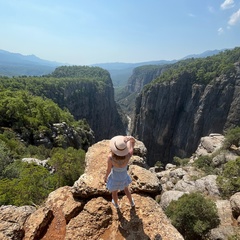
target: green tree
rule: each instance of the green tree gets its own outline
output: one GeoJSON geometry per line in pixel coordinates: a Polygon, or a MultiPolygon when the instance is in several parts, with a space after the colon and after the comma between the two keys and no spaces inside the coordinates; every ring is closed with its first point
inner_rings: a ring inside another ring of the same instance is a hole
{"type": "Polygon", "coordinates": [[[178,166],[182,166],[180,167],[186,166],[189,162],[189,158],[186,158],[182,159],[178,157],[175,156],[173,159],[173,163],[177,165],[178,166]]]}
{"type": "Polygon", "coordinates": [[[225,135],[224,145],[222,146],[226,149],[229,149],[231,146],[232,145],[240,146],[240,127],[235,127],[237,128],[229,129],[225,135]]]}
{"type": "Polygon", "coordinates": [[[212,158],[209,156],[201,156],[196,160],[194,162],[194,166],[195,166],[200,169],[204,171],[206,174],[210,174],[214,173],[214,168],[212,164],[212,158]]]}
{"type": "Polygon", "coordinates": [[[49,163],[55,170],[55,174],[57,179],[57,187],[63,186],[66,185],[71,185],[78,179],[81,174],[83,174],[85,166],[84,163],[85,156],[85,152],[81,149],[77,150],[71,147],[67,148],[68,149],[56,148],[52,149],[51,156],[49,163]]]}
{"type": "Polygon", "coordinates": [[[218,218],[216,206],[214,202],[210,200],[205,199],[200,193],[192,193],[190,194],[185,194],[176,201],[172,201],[167,208],[166,211],[167,216],[171,219],[172,223],[178,230],[183,236],[185,240],[199,240],[203,239],[206,234],[209,230],[218,226],[220,222],[219,218],[218,218]]]}
{"type": "Polygon", "coordinates": [[[240,191],[240,157],[234,161],[234,160],[227,162],[224,166],[224,168],[222,174],[217,177],[217,183],[222,196],[226,198],[229,197],[235,193],[240,191]]]}
{"type": "Polygon", "coordinates": [[[10,152],[7,148],[5,143],[1,140],[0,141],[0,180],[2,177],[3,171],[6,167],[8,165],[12,162],[12,158],[10,156],[10,152]]]}
{"type": "MultiPolygon", "coordinates": [[[[17,165],[18,165],[18,169],[13,169],[15,170],[15,174],[14,178],[10,179],[4,179],[0,180],[0,204],[11,204],[19,206],[24,205],[41,204],[46,197],[47,197],[49,193],[56,189],[56,181],[55,176],[49,173],[48,170],[41,166],[38,166],[34,164],[24,163],[19,161],[17,165]]],[[[13,170],[12,173],[13,176],[13,170]]]]}

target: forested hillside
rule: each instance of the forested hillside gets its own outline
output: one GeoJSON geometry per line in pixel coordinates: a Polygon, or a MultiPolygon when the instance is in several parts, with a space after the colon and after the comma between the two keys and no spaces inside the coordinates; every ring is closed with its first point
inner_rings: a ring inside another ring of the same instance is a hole
{"type": "Polygon", "coordinates": [[[52,74],[41,77],[16,77],[12,78],[2,77],[0,83],[3,88],[14,90],[25,90],[34,95],[51,99],[61,107],[62,109],[67,108],[76,120],[86,119],[93,131],[97,142],[100,139],[108,138],[117,133],[123,133],[125,132],[123,124],[114,100],[114,92],[111,79],[109,74],[107,71],[97,67],[77,66],[72,66],[70,67],[64,66],[56,69],[52,74]]]}
{"type": "Polygon", "coordinates": [[[75,181],[84,170],[84,161],[85,151],[93,142],[90,129],[86,122],[80,121],[75,121],[73,116],[66,110],[61,109],[51,100],[36,96],[34,96],[29,92],[22,90],[12,91],[1,87],[0,96],[0,204],[13,204],[17,205],[30,204],[37,204],[44,200],[49,193],[60,186],[71,184],[75,181]],[[48,168],[36,164],[36,162],[31,164],[22,161],[23,158],[39,159],[40,160],[50,159],[47,164],[48,168]],[[68,136],[57,124],[63,122],[67,125],[68,136]],[[75,134],[70,133],[73,129],[75,134]]]}

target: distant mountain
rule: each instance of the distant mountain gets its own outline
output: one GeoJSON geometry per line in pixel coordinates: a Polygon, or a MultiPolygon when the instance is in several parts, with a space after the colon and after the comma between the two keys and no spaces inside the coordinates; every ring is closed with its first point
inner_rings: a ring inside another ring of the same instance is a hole
{"type": "Polygon", "coordinates": [[[120,62],[110,63],[104,63],[94,64],[91,66],[97,66],[102,68],[108,70],[111,76],[113,83],[114,87],[122,87],[126,85],[129,78],[132,74],[133,69],[140,66],[147,65],[158,65],[171,64],[176,62],[177,60],[168,61],[166,60],[161,60],[157,61],[153,61],[134,63],[124,63],[120,62]]]}
{"type": "Polygon", "coordinates": [[[108,70],[111,76],[113,83],[114,87],[121,87],[126,86],[128,80],[132,74],[134,68],[145,65],[160,65],[171,64],[175,63],[180,60],[183,60],[189,58],[202,58],[214,55],[225,50],[209,50],[199,54],[195,54],[189,55],[181,59],[177,60],[173,60],[169,61],[165,60],[152,61],[135,63],[124,63],[120,62],[110,63],[104,63],[94,64],[91,66],[97,66],[102,68],[108,70]]]}
{"type": "MultiPolygon", "coordinates": [[[[19,53],[12,53],[4,50],[0,50],[0,76],[20,76],[24,75],[29,76],[40,76],[48,74],[53,72],[56,67],[69,64],[64,63],[60,63],[41,59],[34,55],[23,55],[19,53]]],[[[147,65],[157,65],[172,64],[178,61],[178,60],[173,60],[169,61],[165,60],[160,60],[156,61],[152,61],[135,63],[124,63],[120,62],[110,63],[105,63],[93,64],[90,66],[97,66],[107,70],[110,74],[113,82],[114,87],[122,87],[126,85],[129,78],[132,74],[133,69],[140,66],[147,65]]],[[[224,50],[209,50],[199,54],[195,54],[189,55],[179,60],[189,58],[200,58],[204,57],[211,56],[218,53],[224,50]]]]}
{"type": "Polygon", "coordinates": [[[193,58],[204,58],[206,57],[215,55],[227,49],[223,49],[221,50],[208,50],[200,54],[195,54],[187,55],[187,56],[182,59],[185,60],[183,59],[193,58]]]}
{"type": "Polygon", "coordinates": [[[160,65],[172,63],[176,62],[176,60],[169,61],[165,60],[161,60],[157,61],[150,61],[146,62],[132,63],[125,63],[121,62],[109,63],[104,63],[94,64],[91,66],[97,66],[103,68],[107,70],[117,70],[128,69],[132,69],[140,66],[147,65],[160,65]]]}
{"type": "Polygon", "coordinates": [[[20,76],[24,75],[29,76],[39,76],[43,75],[48,74],[54,71],[56,67],[60,66],[65,64],[56,62],[44,60],[39,58],[34,55],[24,55],[17,53],[12,53],[4,50],[0,50],[0,76],[20,76]]]}

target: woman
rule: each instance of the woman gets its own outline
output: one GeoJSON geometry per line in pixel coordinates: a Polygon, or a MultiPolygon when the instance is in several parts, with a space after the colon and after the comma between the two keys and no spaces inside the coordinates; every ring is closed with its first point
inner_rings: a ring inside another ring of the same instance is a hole
{"type": "Polygon", "coordinates": [[[103,181],[107,182],[107,186],[108,190],[112,193],[112,202],[115,207],[119,209],[118,200],[118,190],[124,190],[125,193],[132,207],[136,205],[135,204],[130,192],[128,186],[132,181],[130,177],[127,172],[128,164],[130,159],[133,154],[133,150],[135,143],[135,139],[131,136],[123,136],[119,135],[114,137],[110,140],[110,146],[111,152],[108,157],[107,170],[106,174],[103,181]]]}

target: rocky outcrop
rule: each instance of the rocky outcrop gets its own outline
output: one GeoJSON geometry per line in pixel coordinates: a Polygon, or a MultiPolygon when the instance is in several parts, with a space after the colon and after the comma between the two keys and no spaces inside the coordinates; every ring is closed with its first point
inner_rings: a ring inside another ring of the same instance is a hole
{"type": "Polygon", "coordinates": [[[151,167],[159,160],[165,164],[172,161],[175,155],[181,158],[190,157],[192,153],[196,150],[201,138],[212,133],[218,133],[222,134],[228,128],[240,125],[240,72],[238,64],[236,64],[236,71],[229,76],[223,75],[219,76],[208,84],[196,83],[195,77],[189,72],[181,72],[177,78],[173,78],[169,81],[159,82],[144,89],[136,100],[136,108],[133,132],[132,134],[145,143],[148,150],[148,163],[151,167]]]}
{"type": "MultiPolygon", "coordinates": [[[[208,135],[210,136],[201,137],[200,142],[196,151],[196,156],[194,157],[198,158],[200,156],[205,155],[203,156],[209,155],[221,148],[223,144],[224,138],[224,136],[220,134],[214,134],[212,133],[208,135]]],[[[217,160],[216,162],[218,162],[217,160]]]]}
{"type": "Polygon", "coordinates": [[[16,240],[23,239],[25,233],[24,226],[25,223],[27,219],[32,213],[36,211],[36,207],[26,206],[19,207],[8,205],[10,206],[1,206],[0,209],[0,239],[3,240],[16,240]]]}
{"type": "Polygon", "coordinates": [[[87,151],[88,147],[92,145],[95,141],[94,133],[87,123],[82,123],[84,124],[80,127],[76,127],[70,126],[66,123],[64,122],[60,122],[62,123],[55,123],[51,126],[50,127],[49,131],[43,131],[39,133],[34,135],[33,140],[33,144],[37,146],[42,145],[43,145],[48,148],[59,147],[65,148],[72,147],[76,149],[82,149],[86,151],[87,151]]]}
{"type": "MultiPolygon", "coordinates": [[[[142,239],[183,240],[183,238],[177,230],[172,226],[170,221],[166,216],[164,212],[172,200],[177,200],[183,195],[192,192],[199,192],[215,201],[221,223],[217,228],[211,230],[208,235],[208,239],[215,240],[228,240],[228,237],[239,234],[240,214],[239,206],[240,198],[239,192],[235,193],[229,200],[225,199],[221,199],[216,183],[216,175],[212,175],[202,176],[202,172],[194,168],[191,163],[197,159],[191,159],[188,165],[183,167],[178,167],[172,164],[167,164],[164,171],[157,168],[149,168],[146,163],[146,148],[142,142],[137,141],[134,149],[134,153],[130,163],[129,172],[133,181],[130,186],[135,203],[135,208],[131,207],[126,196],[121,192],[119,192],[119,201],[120,209],[118,210],[111,204],[111,195],[107,190],[103,179],[107,166],[107,157],[109,153],[109,140],[103,140],[90,147],[86,155],[86,166],[84,174],[76,181],[72,187],[68,186],[62,187],[50,193],[44,204],[36,208],[28,206],[21,207],[9,206],[4,206],[0,207],[0,238],[4,240],[32,240],[49,240],[96,239],[108,240],[123,239],[142,239]]],[[[208,147],[214,145],[219,146],[215,140],[210,138],[207,145],[201,143],[197,152],[201,152],[201,156],[210,154],[210,151],[202,151],[205,147],[216,153],[219,147],[211,148],[208,147]]]]}
{"type": "MultiPolygon", "coordinates": [[[[107,190],[103,179],[107,168],[107,157],[109,153],[109,141],[105,140],[95,144],[89,148],[86,157],[86,168],[84,173],[72,187],[65,186],[56,190],[49,195],[44,204],[35,209],[24,217],[24,221],[20,222],[18,227],[21,231],[21,235],[16,238],[8,237],[13,234],[12,229],[1,231],[3,239],[32,240],[36,240],[40,239],[45,240],[66,240],[79,239],[84,240],[95,239],[110,240],[137,239],[149,239],[153,240],[157,239],[168,240],[183,240],[182,236],[172,225],[169,219],[167,218],[159,204],[152,198],[161,192],[160,183],[157,175],[149,170],[146,164],[146,149],[142,142],[137,141],[134,150],[134,155],[131,160],[129,171],[133,180],[130,186],[135,203],[135,208],[131,207],[126,196],[120,192],[119,197],[120,209],[118,210],[112,205],[110,193],[107,190]]],[[[0,210],[0,220],[3,213],[0,210]]],[[[8,218],[7,222],[13,221],[8,218]]]]}

